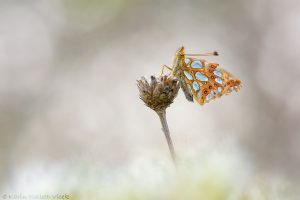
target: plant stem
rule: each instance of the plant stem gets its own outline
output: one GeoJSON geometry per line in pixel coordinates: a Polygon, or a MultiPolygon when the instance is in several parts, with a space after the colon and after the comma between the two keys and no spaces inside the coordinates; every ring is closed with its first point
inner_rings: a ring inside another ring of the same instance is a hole
{"type": "Polygon", "coordinates": [[[166,118],[166,111],[165,109],[156,113],[158,114],[158,115],[160,119],[162,126],[162,131],[164,132],[168,145],[171,156],[174,163],[175,165],[176,163],[176,155],[174,149],[173,143],[171,138],[170,133],[168,126],[168,124],[166,118]]]}

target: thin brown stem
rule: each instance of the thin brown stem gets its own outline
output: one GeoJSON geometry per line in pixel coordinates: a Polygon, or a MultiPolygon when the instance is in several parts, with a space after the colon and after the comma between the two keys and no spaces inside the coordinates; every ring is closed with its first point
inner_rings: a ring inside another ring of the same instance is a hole
{"type": "Polygon", "coordinates": [[[170,134],[169,127],[168,129],[168,124],[166,118],[166,111],[165,110],[157,112],[158,115],[160,119],[162,126],[162,131],[164,132],[168,145],[171,156],[174,163],[175,165],[176,163],[176,156],[172,140],[170,134]]]}

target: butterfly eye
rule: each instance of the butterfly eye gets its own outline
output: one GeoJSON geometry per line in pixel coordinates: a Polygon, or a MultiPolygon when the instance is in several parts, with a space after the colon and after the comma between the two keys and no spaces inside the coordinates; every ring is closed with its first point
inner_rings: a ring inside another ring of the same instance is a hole
{"type": "Polygon", "coordinates": [[[218,87],[218,84],[214,83],[214,86],[217,87],[218,87]]]}
{"type": "Polygon", "coordinates": [[[212,74],[211,79],[215,79],[215,76],[213,75],[212,74]]]}
{"type": "Polygon", "coordinates": [[[206,95],[208,94],[208,91],[206,90],[205,89],[203,93],[206,95]]]}
{"type": "Polygon", "coordinates": [[[213,88],[210,84],[209,89],[211,90],[213,88]]]}

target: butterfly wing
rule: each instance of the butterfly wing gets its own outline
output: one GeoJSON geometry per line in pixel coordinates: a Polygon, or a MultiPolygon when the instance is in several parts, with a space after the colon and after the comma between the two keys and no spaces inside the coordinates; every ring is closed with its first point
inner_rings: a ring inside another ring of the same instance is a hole
{"type": "MultiPolygon", "coordinates": [[[[185,80],[183,72],[182,74],[183,70],[179,70],[177,76],[179,79],[180,86],[185,95],[186,99],[191,102],[195,101],[194,100],[192,90],[190,85],[186,83],[188,82],[186,81],[185,80]]],[[[184,67],[185,68],[187,67],[186,63],[184,63],[181,59],[180,63],[180,67],[184,67]]]]}
{"type": "Polygon", "coordinates": [[[185,95],[186,99],[191,102],[193,102],[193,93],[191,92],[191,88],[189,86],[184,80],[184,78],[182,78],[182,74],[180,74],[180,86],[185,95]]]}
{"type": "Polygon", "coordinates": [[[241,87],[241,81],[231,74],[225,70],[219,67],[219,64],[215,63],[209,63],[204,60],[196,59],[188,57],[184,60],[181,71],[182,77],[181,79],[185,88],[183,90],[186,94],[185,90],[187,90],[187,93],[192,94],[194,99],[201,105],[209,102],[214,99],[218,98],[224,95],[230,94],[233,90],[238,91],[241,87]]]}

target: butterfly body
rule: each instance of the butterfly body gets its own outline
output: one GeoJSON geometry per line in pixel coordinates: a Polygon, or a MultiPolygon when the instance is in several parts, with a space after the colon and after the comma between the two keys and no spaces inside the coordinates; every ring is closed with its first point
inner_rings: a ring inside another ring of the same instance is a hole
{"type": "Polygon", "coordinates": [[[185,95],[187,100],[193,102],[194,98],[200,105],[210,102],[212,100],[231,93],[232,91],[236,91],[240,90],[241,86],[241,81],[231,74],[225,70],[219,67],[219,64],[215,63],[208,63],[206,60],[192,57],[192,56],[207,55],[217,55],[217,52],[206,54],[185,54],[184,47],[181,47],[176,53],[173,63],[172,68],[167,68],[171,70],[171,75],[179,79],[181,87],[185,95]]]}

